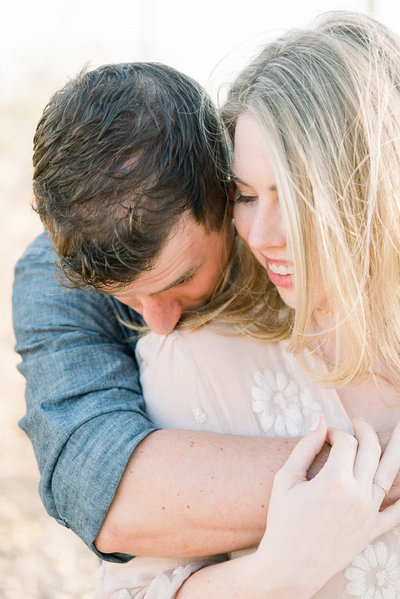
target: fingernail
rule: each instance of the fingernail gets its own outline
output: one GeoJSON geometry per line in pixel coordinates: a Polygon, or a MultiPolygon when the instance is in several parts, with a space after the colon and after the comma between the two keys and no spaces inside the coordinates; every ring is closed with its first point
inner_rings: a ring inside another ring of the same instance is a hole
{"type": "Polygon", "coordinates": [[[318,418],[318,419],[314,421],[310,427],[309,431],[311,432],[316,430],[320,424],[321,418],[318,418]]]}
{"type": "Polygon", "coordinates": [[[363,421],[367,422],[367,419],[362,416],[357,416],[357,418],[363,421]]]}

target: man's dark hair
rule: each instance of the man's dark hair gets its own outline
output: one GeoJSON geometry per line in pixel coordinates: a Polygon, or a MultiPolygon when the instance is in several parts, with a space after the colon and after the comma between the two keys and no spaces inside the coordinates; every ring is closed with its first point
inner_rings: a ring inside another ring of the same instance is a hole
{"type": "Polygon", "coordinates": [[[64,274],[76,286],[88,285],[105,289],[128,284],[152,267],[180,216],[186,211],[208,231],[221,230],[227,206],[227,178],[229,155],[219,117],[212,103],[198,84],[186,76],[169,67],[154,63],[110,64],[79,75],[51,98],[38,125],[34,139],[34,206],[49,231],[64,274]]]}

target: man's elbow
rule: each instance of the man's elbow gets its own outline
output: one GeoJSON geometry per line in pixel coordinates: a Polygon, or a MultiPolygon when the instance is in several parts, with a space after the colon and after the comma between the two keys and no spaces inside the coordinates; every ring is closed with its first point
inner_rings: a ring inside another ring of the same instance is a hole
{"type": "Polygon", "coordinates": [[[134,547],[135,532],[130,527],[129,534],[126,526],[124,527],[112,518],[107,516],[103,523],[95,540],[94,544],[98,551],[105,554],[112,553],[121,553],[136,554],[134,547]]]}

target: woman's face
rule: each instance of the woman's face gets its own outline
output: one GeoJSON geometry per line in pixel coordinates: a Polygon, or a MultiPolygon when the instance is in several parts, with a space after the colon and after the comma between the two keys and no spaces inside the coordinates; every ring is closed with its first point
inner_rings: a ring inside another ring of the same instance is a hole
{"type": "MultiPolygon", "coordinates": [[[[254,117],[248,113],[242,113],[238,119],[236,128],[233,173],[236,184],[234,211],[234,220],[238,232],[245,240],[259,262],[264,266],[271,281],[276,287],[283,301],[292,308],[296,308],[296,297],[294,283],[294,268],[291,254],[286,242],[286,232],[281,213],[274,175],[266,143],[260,127],[254,117]]],[[[319,262],[315,255],[315,279],[318,283],[314,294],[316,307],[324,311],[328,308],[325,294],[323,290],[319,262]]]]}
{"type": "Polygon", "coordinates": [[[259,126],[253,116],[248,113],[244,113],[238,118],[235,134],[235,146],[233,168],[233,172],[236,184],[236,189],[234,209],[234,220],[238,233],[245,239],[256,258],[266,269],[271,282],[276,286],[284,302],[291,307],[295,307],[296,303],[294,287],[294,275],[292,259],[286,243],[286,234],[279,204],[274,175],[265,141],[259,126]]]}

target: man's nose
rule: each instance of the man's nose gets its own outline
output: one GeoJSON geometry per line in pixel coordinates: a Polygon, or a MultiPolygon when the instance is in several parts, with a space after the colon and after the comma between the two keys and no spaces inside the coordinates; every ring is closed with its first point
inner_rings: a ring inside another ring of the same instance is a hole
{"type": "Polygon", "coordinates": [[[182,307],[179,301],[166,298],[155,295],[153,296],[148,296],[140,299],[141,305],[140,311],[148,327],[154,332],[161,335],[166,335],[172,332],[181,317],[182,311],[182,307]]]}
{"type": "Polygon", "coordinates": [[[279,206],[275,205],[260,205],[254,217],[250,230],[248,238],[248,243],[250,247],[259,250],[270,247],[283,247],[286,243],[286,237],[283,225],[279,206]]]}

